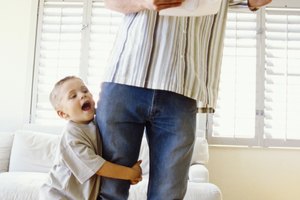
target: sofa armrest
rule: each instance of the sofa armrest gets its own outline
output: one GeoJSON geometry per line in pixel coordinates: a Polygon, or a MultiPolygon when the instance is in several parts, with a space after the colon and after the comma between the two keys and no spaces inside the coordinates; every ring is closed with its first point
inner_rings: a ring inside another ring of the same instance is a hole
{"type": "Polygon", "coordinates": [[[194,164],[207,164],[209,159],[208,146],[207,140],[204,138],[200,137],[196,137],[194,146],[192,158],[191,162],[192,166],[194,164]]]}
{"type": "Polygon", "coordinates": [[[208,170],[204,165],[200,164],[193,164],[195,165],[191,165],[189,169],[189,181],[199,183],[207,183],[209,180],[209,174],[208,170]]]}

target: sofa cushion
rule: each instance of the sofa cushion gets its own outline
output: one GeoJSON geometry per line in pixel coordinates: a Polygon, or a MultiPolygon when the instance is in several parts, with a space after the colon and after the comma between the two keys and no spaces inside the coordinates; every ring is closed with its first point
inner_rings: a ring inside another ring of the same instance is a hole
{"type": "Polygon", "coordinates": [[[10,162],[9,167],[9,171],[14,172],[20,171],[25,172],[48,172],[52,165],[57,151],[57,147],[60,139],[59,135],[48,134],[39,132],[25,131],[17,131],[15,134],[11,152],[10,162]]]}
{"type": "MultiPolygon", "coordinates": [[[[209,183],[201,183],[188,181],[187,189],[186,194],[184,198],[184,200],[222,200],[222,195],[220,190],[216,185],[209,183]]],[[[131,185],[130,189],[129,194],[128,200],[142,200],[147,199],[147,193],[148,181],[147,179],[143,179],[142,181],[135,185],[131,185]]]]}
{"type": "MultiPolygon", "coordinates": [[[[21,172],[7,172],[3,173],[0,173],[0,199],[7,200],[38,200],[39,189],[46,180],[48,175],[47,173],[21,172]]],[[[221,193],[218,187],[210,183],[198,183],[189,181],[186,194],[184,200],[222,200],[221,193]]],[[[144,178],[141,182],[136,185],[131,185],[128,200],[139,200],[146,199],[148,180],[144,178]]]]}
{"type": "Polygon", "coordinates": [[[13,139],[14,135],[11,133],[1,132],[0,135],[0,173],[2,172],[6,172],[8,171],[9,161],[13,139]]]}
{"type": "Polygon", "coordinates": [[[219,188],[215,185],[211,183],[202,183],[190,182],[189,180],[186,193],[184,200],[189,200],[193,199],[198,200],[222,200],[222,194],[219,188]]]}
{"type": "Polygon", "coordinates": [[[45,182],[47,177],[47,173],[22,172],[8,172],[4,173],[1,173],[0,176],[0,199],[3,200],[38,200],[39,189],[44,182],[45,182]]]}

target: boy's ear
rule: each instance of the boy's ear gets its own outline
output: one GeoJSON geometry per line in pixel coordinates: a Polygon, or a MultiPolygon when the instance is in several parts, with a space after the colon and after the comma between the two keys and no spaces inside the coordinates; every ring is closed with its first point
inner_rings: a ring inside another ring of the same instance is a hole
{"type": "Polygon", "coordinates": [[[58,110],[57,112],[58,116],[64,119],[68,119],[68,114],[67,114],[62,111],[58,110]]]}

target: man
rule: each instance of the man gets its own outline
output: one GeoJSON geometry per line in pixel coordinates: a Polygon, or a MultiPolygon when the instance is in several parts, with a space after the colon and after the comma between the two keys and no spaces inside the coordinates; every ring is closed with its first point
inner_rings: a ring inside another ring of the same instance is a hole
{"type": "MultiPolygon", "coordinates": [[[[110,67],[111,73],[106,82],[103,84],[97,108],[97,121],[103,138],[103,157],[107,160],[123,165],[131,166],[137,161],[142,137],[145,128],[150,151],[150,173],[147,196],[151,200],[164,200],[183,199],[187,188],[188,171],[192,154],[195,135],[195,125],[197,109],[197,101],[201,101],[206,107],[204,111],[213,111],[216,102],[224,34],[227,10],[229,1],[223,0],[219,13],[214,15],[199,17],[171,17],[159,15],[158,11],[162,9],[179,6],[184,0],[106,0],[106,7],[126,14],[124,20],[120,28],[111,57],[110,67]]],[[[101,198],[109,200],[120,200],[127,199],[128,195],[129,183],[117,180],[103,179],[101,189],[101,198]]],[[[258,4],[252,4],[253,0],[248,4],[253,10],[258,4]]]]}

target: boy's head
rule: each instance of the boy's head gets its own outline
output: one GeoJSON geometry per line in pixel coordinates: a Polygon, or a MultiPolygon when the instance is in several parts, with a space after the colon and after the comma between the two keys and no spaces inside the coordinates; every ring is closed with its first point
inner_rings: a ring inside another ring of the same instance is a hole
{"type": "Polygon", "coordinates": [[[67,76],[56,83],[50,95],[50,101],[59,116],[64,119],[70,120],[77,123],[89,123],[94,118],[95,110],[95,103],[93,99],[91,94],[88,89],[80,78],[73,76],[67,76]]]}

